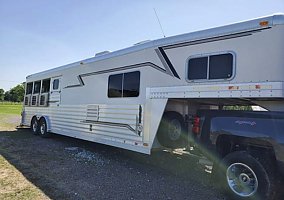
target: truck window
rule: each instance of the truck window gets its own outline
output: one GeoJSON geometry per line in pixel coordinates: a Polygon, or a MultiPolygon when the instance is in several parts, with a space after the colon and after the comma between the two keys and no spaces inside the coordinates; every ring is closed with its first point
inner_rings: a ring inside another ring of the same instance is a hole
{"type": "Polygon", "coordinates": [[[41,82],[42,81],[38,81],[34,82],[34,87],[33,94],[38,94],[40,92],[41,82]]]}
{"type": "Polygon", "coordinates": [[[135,97],[139,96],[140,80],[140,72],[138,71],[134,72],[132,72],[120,74],[111,75],[109,76],[108,85],[108,97],[111,98],[131,97],[135,97]]]}
{"type": "Polygon", "coordinates": [[[46,93],[50,91],[50,79],[46,79],[42,81],[42,84],[41,93],[46,93]]]}
{"type": "Polygon", "coordinates": [[[31,83],[27,83],[26,86],[26,95],[31,94],[32,94],[33,82],[29,82],[31,83]]]}
{"type": "Polygon", "coordinates": [[[210,55],[201,57],[198,57],[192,58],[188,60],[187,79],[191,81],[192,80],[209,80],[224,79],[228,79],[232,77],[233,73],[233,54],[229,53],[225,53],[227,54],[210,55]]]}

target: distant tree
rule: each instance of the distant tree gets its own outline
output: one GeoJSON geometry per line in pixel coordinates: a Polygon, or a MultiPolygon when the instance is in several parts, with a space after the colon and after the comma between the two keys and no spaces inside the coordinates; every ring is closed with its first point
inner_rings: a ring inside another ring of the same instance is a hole
{"type": "Polygon", "coordinates": [[[0,88],[0,101],[3,101],[4,99],[4,93],[5,93],[4,89],[0,88]]]}
{"type": "Polygon", "coordinates": [[[11,101],[11,95],[9,91],[6,91],[4,95],[4,100],[7,101],[11,101]]]}
{"type": "Polygon", "coordinates": [[[6,101],[19,102],[23,101],[25,89],[24,91],[24,85],[22,84],[20,84],[5,92],[4,95],[4,100],[6,101]]]}
{"type": "Polygon", "coordinates": [[[24,90],[24,85],[22,84],[20,84],[16,86],[9,91],[10,93],[10,101],[16,102],[20,102],[23,101],[25,89],[24,90]]]}

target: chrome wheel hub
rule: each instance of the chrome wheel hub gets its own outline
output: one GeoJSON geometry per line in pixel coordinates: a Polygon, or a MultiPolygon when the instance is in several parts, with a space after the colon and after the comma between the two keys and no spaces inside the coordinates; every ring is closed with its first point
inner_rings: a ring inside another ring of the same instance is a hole
{"type": "Polygon", "coordinates": [[[38,124],[36,120],[35,120],[33,124],[32,125],[33,132],[37,132],[38,124]]]}
{"type": "Polygon", "coordinates": [[[244,197],[249,197],[255,194],[258,188],[258,180],[256,175],[254,172],[250,167],[245,164],[241,163],[232,163],[227,169],[226,173],[226,177],[228,185],[233,192],[239,196],[244,197]]]}
{"type": "Polygon", "coordinates": [[[40,132],[42,135],[45,134],[45,123],[42,123],[40,127],[40,132]]]}

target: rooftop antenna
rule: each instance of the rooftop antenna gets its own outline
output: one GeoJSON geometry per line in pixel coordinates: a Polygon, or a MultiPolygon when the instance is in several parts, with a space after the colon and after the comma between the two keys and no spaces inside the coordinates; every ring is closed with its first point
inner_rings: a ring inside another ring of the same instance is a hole
{"type": "Polygon", "coordinates": [[[161,24],[158,16],[155,8],[153,8],[154,11],[157,19],[160,26],[160,28],[164,38],[166,37],[164,33],[163,28],[161,24]]]}

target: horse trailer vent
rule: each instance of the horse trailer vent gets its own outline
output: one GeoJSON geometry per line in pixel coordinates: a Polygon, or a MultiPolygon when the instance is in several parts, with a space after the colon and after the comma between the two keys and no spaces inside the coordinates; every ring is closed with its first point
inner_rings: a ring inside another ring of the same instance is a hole
{"type": "Polygon", "coordinates": [[[99,117],[99,106],[97,105],[87,105],[86,121],[98,121],[99,117]]]}
{"type": "Polygon", "coordinates": [[[47,106],[48,104],[48,93],[44,94],[42,94],[40,95],[39,106],[47,106]]]}
{"type": "Polygon", "coordinates": [[[29,106],[30,104],[30,95],[26,96],[25,96],[24,100],[24,104],[25,106],[29,106]]]}
{"type": "Polygon", "coordinates": [[[37,106],[38,102],[38,97],[40,96],[36,95],[33,95],[31,99],[31,106],[37,106]]]}

